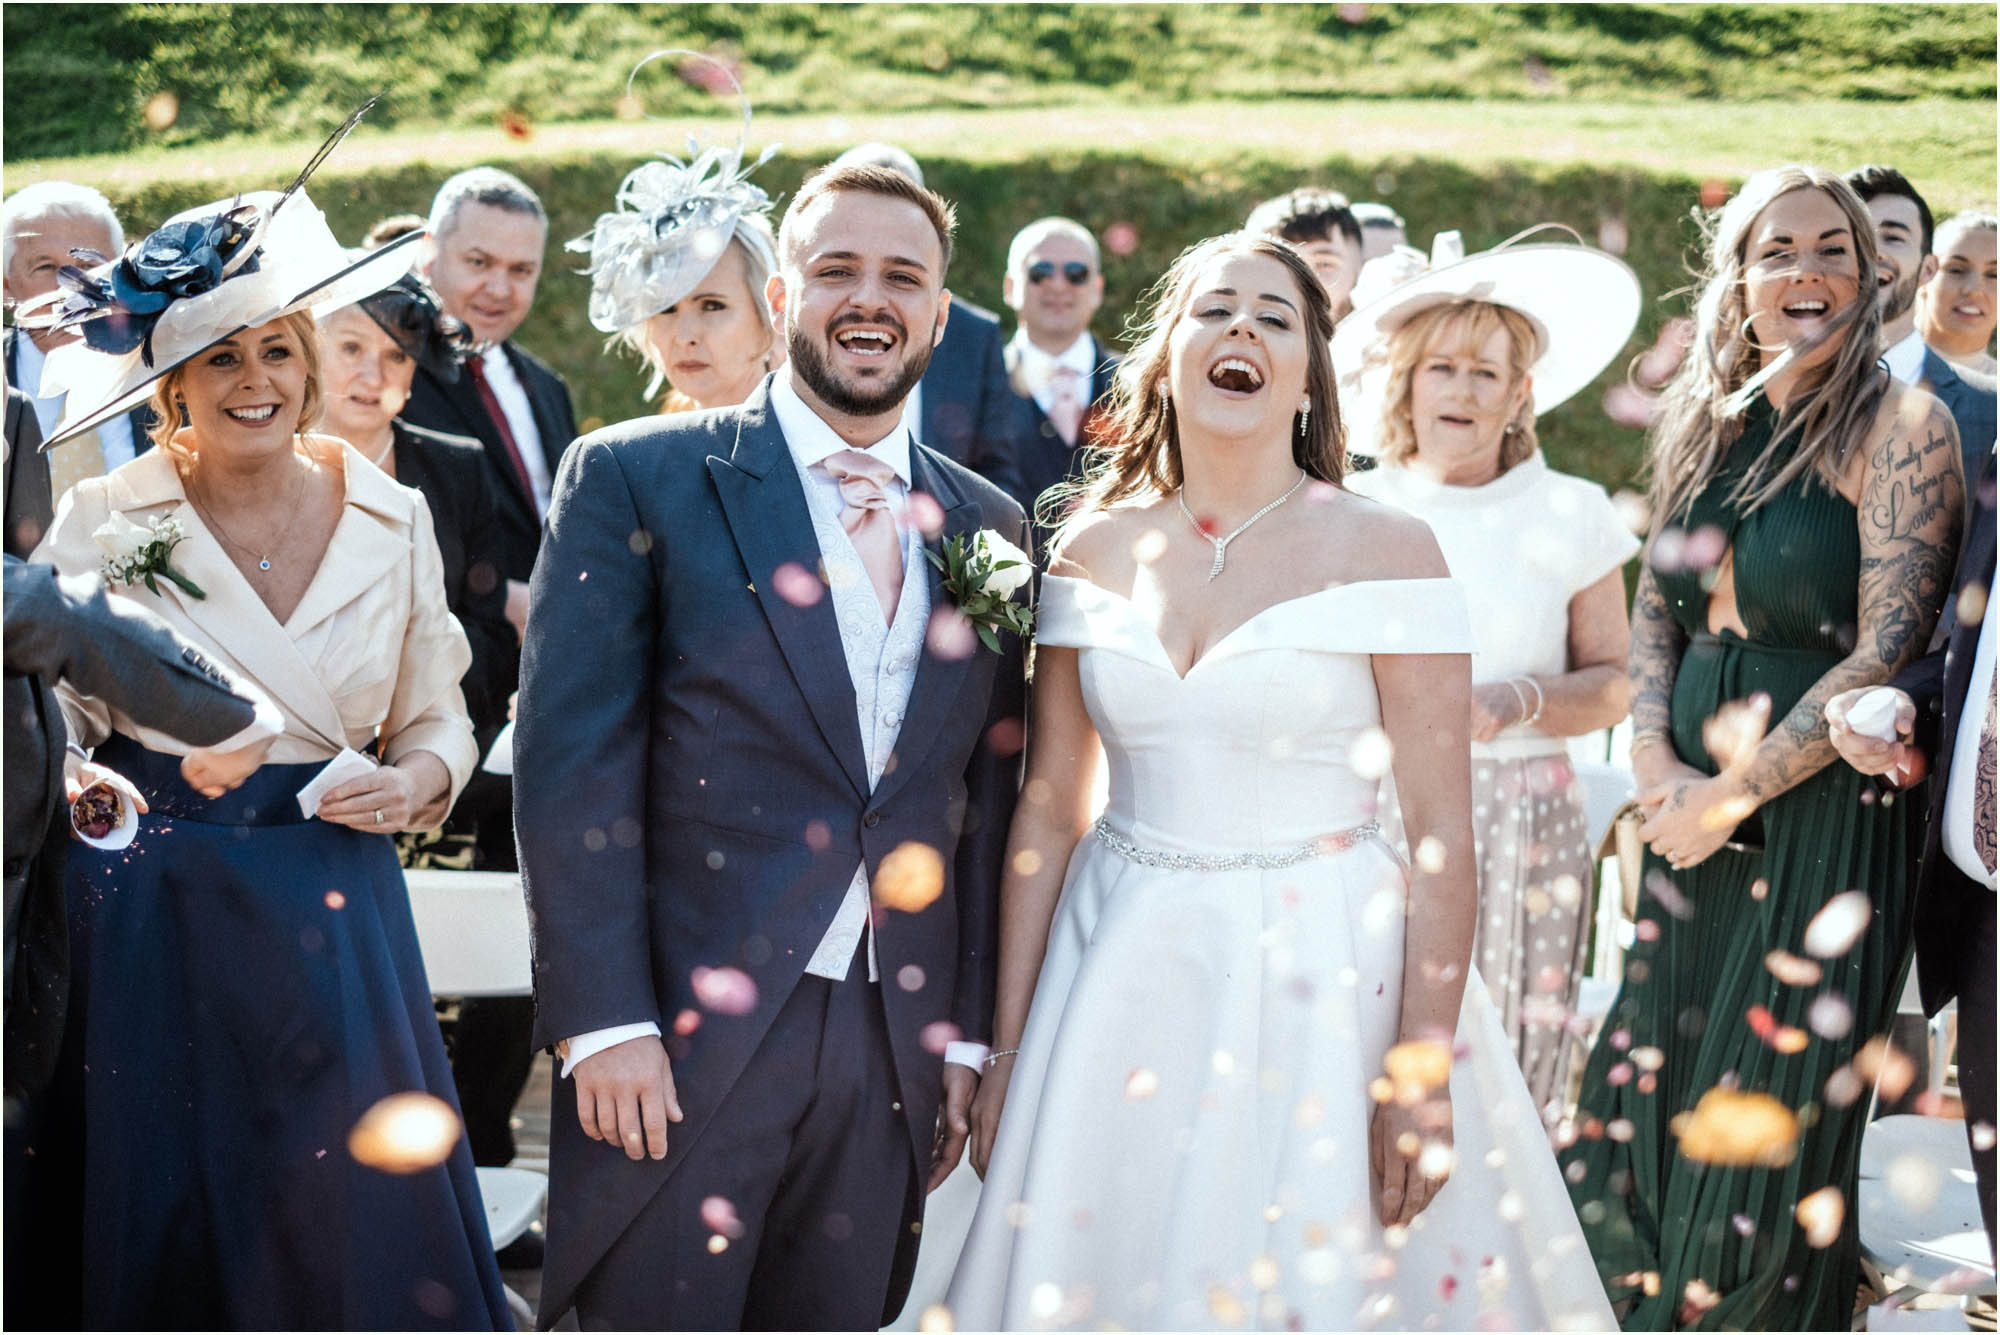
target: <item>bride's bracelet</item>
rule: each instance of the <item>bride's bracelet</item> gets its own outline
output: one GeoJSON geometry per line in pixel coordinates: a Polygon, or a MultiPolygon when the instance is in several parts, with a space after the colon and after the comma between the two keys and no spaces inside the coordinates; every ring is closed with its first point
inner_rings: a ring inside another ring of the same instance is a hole
{"type": "Polygon", "coordinates": [[[1016,1048],[992,1052],[983,1060],[982,1064],[985,1068],[990,1069],[995,1066],[1000,1059],[1018,1055],[1020,1050],[1016,1048]]]}

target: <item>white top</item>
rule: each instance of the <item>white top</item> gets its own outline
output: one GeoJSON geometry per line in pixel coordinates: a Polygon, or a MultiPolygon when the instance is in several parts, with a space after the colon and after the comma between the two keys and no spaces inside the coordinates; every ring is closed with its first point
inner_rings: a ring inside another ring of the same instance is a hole
{"type": "Polygon", "coordinates": [[[1959,718],[1952,763],[1946,780],[1941,847],[1949,859],[1973,881],[1994,888],[1994,877],[1983,865],[1973,840],[1979,737],[1988,714],[1994,709],[1996,676],[1994,623],[2000,616],[1983,616],[1966,699],[1959,718]]]}
{"type": "MultiPolygon", "coordinates": [[[[1466,588],[1475,645],[1471,675],[1475,683],[1502,681],[1515,676],[1553,677],[1569,672],[1569,605],[1574,596],[1633,558],[1642,545],[1623,522],[1602,486],[1549,469],[1539,451],[1491,482],[1479,487],[1445,486],[1404,467],[1381,466],[1347,479],[1351,490],[1416,515],[1430,525],[1454,578],[1466,588]]],[[[1506,759],[1563,753],[1565,740],[1516,723],[1487,743],[1473,743],[1474,756],[1506,759]]]]}
{"type": "Polygon", "coordinates": [[[1031,389],[1032,397],[1045,415],[1051,411],[1055,398],[1055,376],[1058,369],[1066,368],[1076,373],[1078,402],[1087,408],[1091,397],[1092,377],[1099,360],[1094,340],[1087,330],[1059,354],[1051,355],[1034,344],[1023,331],[1017,330],[1012,341],[1018,353],[1021,376],[1031,389]]]}
{"type": "MultiPolygon", "coordinates": [[[[31,397],[44,441],[54,434],[62,416],[66,393],[43,397],[37,393],[47,356],[23,331],[16,340],[16,386],[31,397]]],[[[118,414],[102,423],[95,429],[103,454],[106,472],[135,458],[138,451],[129,416],[118,414]]]]}
{"type": "Polygon", "coordinates": [[[481,356],[485,377],[504,413],[532,485],[537,516],[546,517],[552,494],[552,481],[538,428],[527,392],[500,344],[493,344],[481,356]]]}
{"type": "Polygon", "coordinates": [[[1914,331],[1883,353],[1882,360],[1894,378],[1903,383],[1914,385],[1921,382],[1925,345],[1919,332],[1914,331]]]}

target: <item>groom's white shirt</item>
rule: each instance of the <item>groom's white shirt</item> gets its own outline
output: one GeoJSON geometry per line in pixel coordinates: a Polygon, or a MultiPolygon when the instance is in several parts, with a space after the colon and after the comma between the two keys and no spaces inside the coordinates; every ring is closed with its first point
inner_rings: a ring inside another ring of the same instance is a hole
{"type": "MultiPolygon", "coordinates": [[[[883,777],[894,748],[921,658],[930,613],[929,584],[921,537],[914,527],[902,526],[904,576],[894,624],[886,623],[868,573],[839,519],[843,505],[838,482],[819,465],[832,454],[852,448],[799,397],[788,372],[774,377],[769,401],[801,481],[819,545],[851,682],[855,689],[857,717],[872,789],[883,777]]],[[[846,978],[858,946],[866,939],[870,982],[880,980],[873,936],[868,930],[870,898],[865,861],[857,865],[839,910],[806,966],[806,973],[837,980],[846,978]]],[[[861,449],[891,466],[895,474],[887,488],[893,507],[906,502],[911,484],[911,434],[901,422],[886,437],[861,449]]],[[[561,1073],[566,1076],[586,1057],[633,1038],[661,1034],[657,1022],[642,1022],[590,1032],[570,1039],[561,1073]]],[[[988,1053],[984,1044],[958,1042],[948,1045],[944,1060],[977,1068],[988,1053]]]]}

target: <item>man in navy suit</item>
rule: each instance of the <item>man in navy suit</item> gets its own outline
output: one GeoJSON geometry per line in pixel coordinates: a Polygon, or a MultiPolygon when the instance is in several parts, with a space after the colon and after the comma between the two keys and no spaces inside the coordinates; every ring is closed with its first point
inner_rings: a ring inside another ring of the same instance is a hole
{"type": "MultiPolygon", "coordinates": [[[[466,323],[485,348],[468,360],[457,381],[447,382],[419,367],[402,418],[418,427],[479,440],[484,449],[496,504],[490,551],[505,588],[507,617],[519,635],[527,622],[528,586],[559,461],[577,433],[569,391],[559,375],[511,341],[533,306],[547,243],[548,220],[538,196],[515,176],[491,167],[477,167],[449,178],[436,194],[429,221],[432,237],[426,272],[446,312],[466,323]]],[[[482,998],[463,1001],[452,1045],[453,1068],[475,1164],[504,1167],[513,1157],[511,1113],[532,1067],[531,1009],[525,998],[482,998]]],[[[515,867],[511,781],[481,770],[467,786],[452,816],[451,828],[474,828],[479,867],[507,871],[515,867]]],[[[519,678],[512,648],[494,676],[494,710],[472,720],[483,750],[506,723],[505,705],[519,678]]],[[[533,1234],[506,1261],[533,1264],[533,1234]]]]}
{"type": "Polygon", "coordinates": [[[540,1320],[546,1328],[574,1306],[585,1329],[876,1329],[899,1311],[909,1286],[924,1195],[959,1159],[993,1005],[1000,868],[1020,771],[1023,646],[1009,634],[996,654],[979,645],[928,553],[986,530],[1025,544],[1021,509],[984,479],[909,437],[902,407],[947,326],[950,205],[891,169],[824,167],[791,200],[767,294],[784,331],[789,360],[736,409],[623,423],[580,439],[564,462],[533,587],[515,747],[521,859],[534,930],[536,1040],[564,1057],[551,1123],[549,1228],[540,1320]]]}
{"type": "MultiPolygon", "coordinates": [[[[1014,401],[1003,360],[1004,334],[999,316],[954,294],[951,299],[951,318],[919,384],[905,402],[905,422],[914,437],[1018,497],[1020,489],[1016,459],[1014,401]]],[[[907,151],[888,143],[872,142],[849,149],[834,160],[834,166],[875,165],[896,170],[920,186],[926,185],[921,167],[907,151]]]]}
{"type": "MultiPolygon", "coordinates": [[[[0,211],[0,246],[4,246],[4,274],[0,287],[9,306],[56,289],[58,269],[68,264],[90,265],[72,252],[81,249],[112,259],[124,248],[123,228],[106,198],[94,188],[53,180],[28,186],[9,197],[0,211]]],[[[105,473],[150,448],[151,410],[141,405],[9,473],[7,552],[23,557],[37,544],[57,499],[77,481],[105,473]],[[33,531],[12,521],[33,520],[33,531]]],[[[46,353],[81,335],[40,329],[26,332],[12,326],[4,332],[5,383],[28,395],[40,440],[51,436],[61,417],[65,396],[38,394],[46,353]]],[[[10,408],[10,441],[15,432],[10,408]]]]}
{"type": "MultiPolygon", "coordinates": [[[[1003,298],[1019,317],[1018,329],[1005,350],[1005,363],[1015,398],[1016,497],[1033,517],[1038,498],[1051,487],[1076,474],[1111,387],[1119,358],[1093,335],[1090,325],[1103,300],[1104,286],[1098,241],[1087,228],[1068,218],[1048,217],[1031,222],[1014,236],[1009,248],[1003,298]]],[[[1036,521],[1037,553],[1042,555],[1050,530],[1036,521]]]]}
{"type": "Polygon", "coordinates": [[[1957,423],[1967,482],[1978,477],[1996,438],[1996,394],[1993,379],[1953,366],[1924,343],[1916,325],[1915,303],[1918,288],[1934,279],[1940,264],[1933,252],[1934,218],[1926,201],[1898,170],[1885,165],[1871,165],[1851,170],[1845,178],[1865,202],[1876,224],[1883,360],[1896,379],[1924,388],[1942,400],[1957,423]]]}
{"type": "Polygon", "coordinates": [[[1862,773],[1887,775],[1898,788],[1931,774],[1929,818],[1916,882],[1915,939],[1919,990],[1926,1014],[1934,1015],[1955,996],[1959,1002],[1958,1060],[1967,1131],[1989,1247],[1995,1231],[1995,695],[1995,619],[1989,597],[1995,570],[1995,451],[1989,438],[1971,496],[1971,520],[1939,629],[1940,649],[1909,665],[1891,684],[1898,692],[1895,741],[1879,741],[1848,728],[1847,712],[1865,691],[1845,692],[1827,703],[1830,742],[1862,773]]]}

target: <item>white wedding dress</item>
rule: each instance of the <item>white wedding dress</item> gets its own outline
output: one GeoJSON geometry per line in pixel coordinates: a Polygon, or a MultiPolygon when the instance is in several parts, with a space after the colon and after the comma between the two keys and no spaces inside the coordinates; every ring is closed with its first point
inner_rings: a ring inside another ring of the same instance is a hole
{"type": "MultiPolygon", "coordinates": [[[[1471,636],[1460,588],[1448,579],[1359,582],[1281,603],[1253,616],[1179,677],[1147,620],[1127,600],[1080,579],[1044,579],[1037,639],[1079,649],[1083,694],[1110,764],[1105,819],[1072,856],[991,1162],[945,1303],[957,1328],[1610,1329],[1614,1324],[1540,1122],[1482,983],[1468,980],[1451,1083],[1457,1163],[1436,1201],[1405,1230],[1376,1223],[1367,1148],[1371,1082],[1396,1036],[1403,963],[1404,864],[1378,836],[1274,869],[1213,863],[1275,862],[1314,839],[1368,825],[1385,756],[1370,654],[1468,652],[1471,636]]],[[[927,1220],[926,1247],[950,1244],[952,1220],[927,1220]]],[[[928,1305],[921,1274],[905,1323],[928,1305]]]]}

